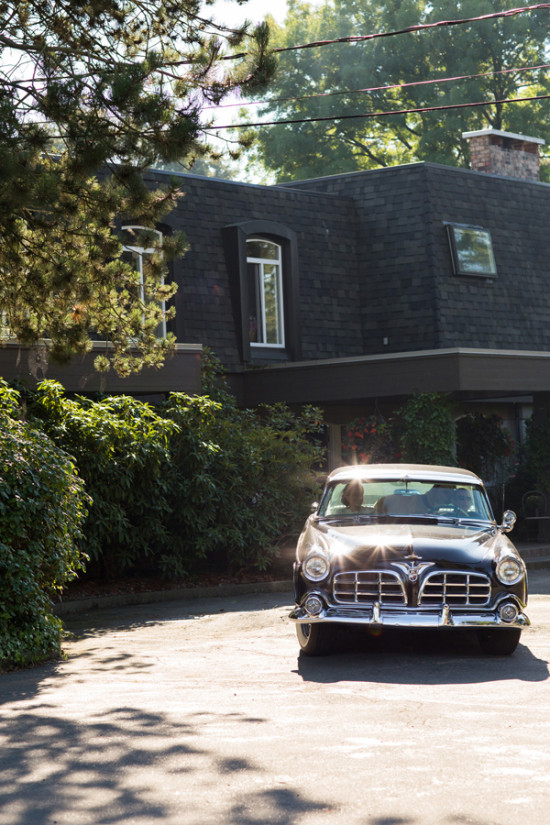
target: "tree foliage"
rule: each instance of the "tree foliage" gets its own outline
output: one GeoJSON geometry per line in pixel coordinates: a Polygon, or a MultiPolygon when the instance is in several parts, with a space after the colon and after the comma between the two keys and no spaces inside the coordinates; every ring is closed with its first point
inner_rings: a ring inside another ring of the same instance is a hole
{"type": "Polygon", "coordinates": [[[28,411],[56,444],[71,453],[92,500],[84,530],[84,549],[106,577],[142,570],[161,572],[168,578],[185,577],[205,568],[222,572],[250,567],[264,569],[277,554],[281,542],[299,532],[317,490],[315,470],[322,462],[323,450],[316,437],[323,427],[318,410],[309,407],[296,415],[283,404],[253,410],[240,410],[226,387],[215,384],[216,367],[205,380],[216,397],[193,397],[177,392],[158,408],[126,396],[110,397],[97,401],[81,397],[68,398],[60,384],[45,380],[29,401],[28,411]]]}
{"type": "Polygon", "coordinates": [[[481,477],[487,480],[493,480],[497,474],[498,467],[512,455],[515,446],[509,433],[502,425],[502,419],[498,414],[470,413],[459,418],[456,423],[457,449],[457,460],[459,465],[474,472],[481,477]]]}
{"type": "Polygon", "coordinates": [[[166,259],[183,251],[186,245],[181,234],[164,239],[163,247],[148,257],[143,290],[137,270],[121,259],[121,239],[116,230],[117,219],[152,229],[174,204],[179,194],[174,182],[154,192],[143,184],[142,171],[156,162],[191,162],[206,153],[204,107],[241,88],[260,88],[272,72],[267,26],[234,30],[213,22],[198,0],[30,0],[14,3],[0,2],[0,267],[0,312],[5,335],[13,334],[25,345],[49,338],[53,357],[61,359],[90,348],[90,335],[110,341],[114,347],[98,366],[113,364],[122,375],[146,365],[159,365],[174,341],[157,341],[156,332],[161,315],[159,303],[171,297],[175,286],[162,283],[166,259]]]}
{"type": "Polygon", "coordinates": [[[0,425],[3,434],[0,443],[0,669],[7,663],[20,665],[37,661],[58,651],[61,634],[61,622],[52,614],[53,594],[61,589],[83,566],[84,558],[81,552],[81,531],[87,500],[82,481],[77,477],[73,460],[37,428],[19,420],[19,396],[2,382],[0,386],[0,425]]]}
{"type": "Polygon", "coordinates": [[[168,507],[169,438],[176,428],[156,412],[150,405],[128,396],[115,396],[96,401],[85,397],[68,398],[62,386],[54,381],[45,381],[40,384],[29,405],[29,412],[56,444],[72,455],[92,501],[84,532],[84,548],[90,558],[99,562],[103,574],[110,578],[140,561],[152,560],[169,542],[166,526],[168,507]]]}
{"type": "Polygon", "coordinates": [[[359,417],[350,422],[345,429],[342,444],[344,458],[350,463],[391,463],[395,462],[448,465],[456,464],[454,456],[455,432],[452,409],[445,395],[434,393],[415,393],[408,398],[403,405],[386,418],[377,413],[368,417],[359,417]]]}
{"type": "MultiPolygon", "coordinates": [[[[339,44],[280,53],[277,76],[268,91],[269,102],[247,116],[250,121],[325,117],[331,120],[255,128],[257,143],[253,157],[276,174],[279,181],[346,172],[426,159],[451,165],[467,165],[468,149],[461,132],[489,127],[550,139],[546,100],[504,105],[494,101],[549,92],[548,70],[534,68],[547,62],[550,10],[541,10],[519,15],[392,36],[354,44],[339,44]],[[493,105],[436,112],[402,114],[379,118],[338,119],[338,116],[461,104],[484,101],[493,105]],[[375,91],[357,93],[366,87],[375,91]]],[[[330,39],[402,30],[413,25],[485,15],[517,7],[514,0],[389,0],[327,0],[315,9],[302,0],[290,0],[287,21],[274,32],[274,46],[281,48],[330,39]]]]}

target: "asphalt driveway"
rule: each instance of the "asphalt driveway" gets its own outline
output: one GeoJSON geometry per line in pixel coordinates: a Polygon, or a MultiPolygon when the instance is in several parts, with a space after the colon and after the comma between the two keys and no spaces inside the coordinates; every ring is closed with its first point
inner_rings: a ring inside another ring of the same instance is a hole
{"type": "Polygon", "coordinates": [[[547,825],[550,796],[550,571],[532,571],[530,614],[533,624],[512,658],[484,658],[471,638],[463,636],[453,645],[445,634],[352,641],[343,653],[323,660],[300,659],[292,625],[287,621],[290,595],[276,593],[127,607],[70,618],[74,638],[66,643],[66,661],[0,677],[0,825],[117,825],[165,823],[169,825],[324,825],[518,825],[547,825]]]}

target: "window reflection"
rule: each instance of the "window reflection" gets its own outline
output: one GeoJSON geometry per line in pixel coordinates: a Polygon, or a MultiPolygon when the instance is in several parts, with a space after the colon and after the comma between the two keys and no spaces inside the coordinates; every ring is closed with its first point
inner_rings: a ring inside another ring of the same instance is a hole
{"type": "Polygon", "coordinates": [[[447,227],[453,260],[455,274],[495,276],[497,273],[490,232],[482,228],[457,225],[449,225],[447,227]]]}

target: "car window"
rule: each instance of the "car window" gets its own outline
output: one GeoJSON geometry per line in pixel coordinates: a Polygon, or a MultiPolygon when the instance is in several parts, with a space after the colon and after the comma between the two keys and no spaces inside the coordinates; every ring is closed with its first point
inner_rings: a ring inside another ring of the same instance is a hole
{"type": "Polygon", "coordinates": [[[357,480],[339,481],[328,485],[324,492],[319,510],[320,516],[345,516],[360,513],[368,515],[413,516],[430,515],[489,520],[494,520],[484,489],[476,485],[443,482],[376,480],[378,481],[357,480]]]}

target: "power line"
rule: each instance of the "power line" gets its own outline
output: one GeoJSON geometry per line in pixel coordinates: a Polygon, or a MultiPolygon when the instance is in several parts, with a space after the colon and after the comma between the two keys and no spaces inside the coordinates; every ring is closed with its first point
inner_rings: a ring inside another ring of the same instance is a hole
{"type": "Polygon", "coordinates": [[[247,128],[265,126],[300,124],[318,122],[337,121],[355,119],[372,119],[407,114],[417,114],[458,109],[500,105],[550,99],[550,94],[518,98],[508,98],[490,101],[484,101],[405,109],[349,115],[326,116],[320,117],[288,119],[272,121],[265,121],[254,123],[240,123],[208,127],[209,131],[218,131],[236,128],[247,128]]]}
{"type": "Polygon", "coordinates": [[[333,40],[319,41],[301,45],[276,49],[273,51],[278,53],[295,50],[318,47],[340,43],[351,43],[368,41],[373,39],[409,33],[414,33],[441,27],[461,25],[468,23],[513,16],[535,10],[550,9],[550,3],[541,3],[534,5],[521,7],[505,11],[492,13],[473,17],[434,22],[435,23],[420,24],[395,31],[375,33],[362,36],[350,36],[333,40]]]}
{"type": "MultiPolygon", "coordinates": [[[[273,54],[345,43],[360,43],[380,38],[425,31],[443,27],[448,27],[489,20],[510,17],[537,10],[550,10],[550,3],[541,3],[483,15],[414,25],[398,30],[393,30],[386,32],[379,32],[366,35],[348,36],[340,38],[316,41],[304,44],[273,49],[273,54]]],[[[224,56],[220,60],[231,60],[238,59],[248,56],[248,52],[242,52],[237,54],[224,56]]]]}
{"type": "Polygon", "coordinates": [[[244,108],[251,106],[287,102],[297,102],[335,96],[351,95],[355,94],[394,90],[427,85],[433,85],[492,76],[529,71],[535,71],[550,68],[550,64],[540,64],[542,65],[513,68],[467,75],[462,75],[451,77],[439,78],[378,86],[359,89],[336,91],[292,97],[269,98],[265,100],[249,101],[240,101],[235,103],[204,107],[204,110],[218,110],[228,108],[244,108]]]}

